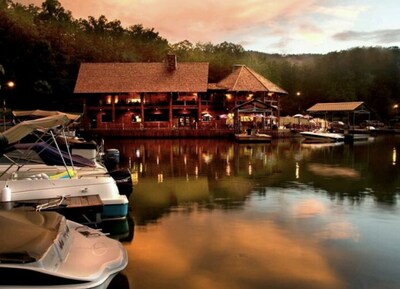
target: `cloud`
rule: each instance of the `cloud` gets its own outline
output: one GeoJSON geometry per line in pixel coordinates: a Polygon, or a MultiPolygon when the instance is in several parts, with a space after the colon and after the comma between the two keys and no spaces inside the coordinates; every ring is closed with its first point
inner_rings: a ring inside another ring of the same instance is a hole
{"type": "Polygon", "coordinates": [[[134,242],[125,246],[129,253],[130,261],[125,271],[129,279],[131,286],[135,284],[135,276],[144,276],[140,280],[148,283],[140,285],[150,288],[159,288],[168,283],[173,287],[186,288],[208,288],[235,289],[251,287],[264,288],[310,288],[339,289],[346,287],[340,277],[331,266],[326,254],[326,249],[316,244],[312,235],[304,237],[293,235],[268,220],[264,222],[245,220],[239,216],[225,217],[223,213],[216,211],[212,214],[205,214],[198,211],[193,211],[187,215],[172,214],[162,220],[162,226],[146,227],[146,230],[136,230],[134,242]],[[157,278],[151,278],[155,271],[157,278]],[[179,286],[174,286],[174,282],[179,282],[179,286]]]}
{"type": "Polygon", "coordinates": [[[319,231],[320,232],[315,233],[315,236],[323,240],[344,240],[348,239],[357,242],[360,240],[360,234],[356,228],[351,224],[347,222],[342,221],[342,222],[338,221],[340,222],[332,223],[327,225],[319,231]]]}
{"type": "Polygon", "coordinates": [[[308,218],[325,215],[324,214],[326,213],[326,208],[324,204],[320,201],[313,199],[307,199],[296,204],[293,208],[293,212],[295,217],[298,218],[308,218]]]}
{"type": "Polygon", "coordinates": [[[400,29],[388,29],[384,30],[379,30],[367,32],[353,31],[346,31],[332,35],[335,40],[344,41],[362,41],[382,43],[390,44],[391,43],[395,43],[400,41],[400,29]]]}
{"type": "MultiPolygon", "coordinates": [[[[197,42],[218,44],[225,41],[243,45],[244,49],[278,53],[294,53],[298,51],[305,53],[330,50],[339,46],[344,47],[349,44],[352,38],[366,42],[371,41],[370,36],[361,37],[360,32],[354,32],[364,28],[356,28],[361,18],[371,18],[378,10],[369,6],[360,0],[349,1],[339,0],[327,0],[323,1],[311,0],[245,0],[218,1],[210,0],[172,0],[168,1],[154,0],[87,0],[83,1],[69,0],[59,0],[63,7],[72,12],[73,17],[87,19],[88,15],[97,18],[104,14],[109,21],[117,19],[121,21],[123,27],[127,27],[137,24],[141,24],[146,28],[152,28],[171,43],[187,40],[193,43],[197,42]]],[[[386,43],[398,41],[399,35],[395,34],[394,40],[390,40],[393,34],[387,34],[372,39],[386,43]]],[[[34,3],[39,6],[44,0],[14,0],[25,4],[34,3]]],[[[378,14],[383,16],[383,10],[378,14]]]]}
{"type": "Polygon", "coordinates": [[[332,17],[344,19],[352,21],[356,20],[359,16],[362,13],[370,9],[370,7],[366,5],[346,5],[348,6],[334,5],[336,6],[326,7],[328,6],[322,7],[320,7],[315,11],[326,16],[332,16],[332,17]]]}

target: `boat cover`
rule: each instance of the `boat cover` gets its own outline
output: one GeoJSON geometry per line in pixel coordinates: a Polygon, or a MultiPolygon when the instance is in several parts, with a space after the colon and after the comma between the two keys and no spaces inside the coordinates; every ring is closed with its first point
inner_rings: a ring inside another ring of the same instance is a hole
{"type": "Polygon", "coordinates": [[[61,221],[63,216],[55,212],[14,211],[4,211],[0,210],[0,263],[21,263],[34,262],[40,259],[52,245],[58,234],[61,221]]]}
{"type": "Polygon", "coordinates": [[[1,133],[0,135],[0,157],[3,156],[4,151],[7,147],[8,145],[8,141],[1,133]]]}
{"type": "Polygon", "coordinates": [[[54,147],[50,145],[45,142],[39,142],[37,143],[25,143],[15,144],[10,147],[8,151],[15,149],[20,150],[32,150],[36,152],[40,157],[46,165],[64,165],[63,158],[67,166],[71,166],[73,165],[79,167],[86,167],[84,166],[93,167],[97,167],[94,161],[79,155],[72,154],[71,157],[67,152],[61,151],[61,156],[59,151],[54,147]]]}
{"type": "Polygon", "coordinates": [[[40,129],[49,129],[54,127],[67,125],[71,120],[64,114],[62,115],[55,115],[41,118],[33,120],[24,121],[10,128],[3,132],[3,135],[7,140],[10,145],[17,142],[34,131],[40,129]]]}
{"type": "Polygon", "coordinates": [[[37,109],[37,110],[17,111],[12,111],[13,115],[16,117],[26,117],[37,118],[50,116],[57,115],[66,115],[69,119],[74,121],[80,118],[81,114],[64,113],[64,112],[57,111],[53,111],[41,110],[37,109]]]}

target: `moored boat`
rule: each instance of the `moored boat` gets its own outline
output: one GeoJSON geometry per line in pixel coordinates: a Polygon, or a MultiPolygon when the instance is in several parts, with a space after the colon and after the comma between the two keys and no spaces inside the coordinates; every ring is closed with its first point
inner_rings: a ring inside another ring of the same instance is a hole
{"type": "Polygon", "coordinates": [[[121,243],[108,237],[99,231],[69,220],[56,212],[4,211],[0,211],[0,229],[2,233],[0,240],[0,288],[69,288],[80,289],[87,288],[100,289],[107,288],[114,277],[127,266],[128,260],[127,253],[121,243]]]}
{"type": "Polygon", "coordinates": [[[267,143],[271,142],[272,138],[270,135],[266,134],[259,134],[261,133],[251,134],[242,133],[240,134],[235,134],[235,140],[239,142],[260,142],[267,143]]]}
{"type": "Polygon", "coordinates": [[[84,157],[61,151],[56,141],[54,146],[42,142],[32,143],[16,143],[26,136],[39,128],[43,131],[67,124],[70,120],[64,115],[57,115],[20,123],[4,132],[1,136],[3,153],[0,162],[0,188],[5,188],[11,192],[9,201],[18,201],[54,198],[60,196],[78,196],[99,195],[104,206],[103,209],[102,218],[125,218],[128,212],[128,197],[120,193],[116,181],[110,174],[105,166],[95,160],[91,160],[84,157]]]}
{"type": "Polygon", "coordinates": [[[304,131],[300,132],[301,136],[305,138],[307,141],[322,142],[343,142],[344,140],[344,135],[339,133],[335,133],[323,131],[304,131]]]}

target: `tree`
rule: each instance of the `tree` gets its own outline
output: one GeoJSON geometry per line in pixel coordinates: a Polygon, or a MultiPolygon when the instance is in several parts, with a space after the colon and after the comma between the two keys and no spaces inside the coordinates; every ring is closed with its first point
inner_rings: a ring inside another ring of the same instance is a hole
{"type": "Polygon", "coordinates": [[[41,11],[38,16],[38,19],[46,21],[66,22],[70,22],[72,19],[72,15],[70,11],[66,11],[61,5],[61,3],[57,0],[46,0],[42,3],[42,7],[41,11]]]}

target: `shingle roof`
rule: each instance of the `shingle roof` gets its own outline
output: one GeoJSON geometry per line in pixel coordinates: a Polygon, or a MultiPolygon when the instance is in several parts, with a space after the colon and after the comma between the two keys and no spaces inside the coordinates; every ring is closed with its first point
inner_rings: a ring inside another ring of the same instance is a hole
{"type": "Polygon", "coordinates": [[[361,102],[338,102],[334,103],[318,103],[306,110],[309,112],[319,112],[338,111],[353,111],[361,107],[365,103],[361,102]]]}
{"type": "Polygon", "coordinates": [[[253,92],[262,91],[278,93],[287,94],[287,92],[278,86],[262,76],[252,70],[244,65],[237,65],[232,73],[222,80],[216,84],[220,87],[225,87],[229,91],[251,91],[253,92]]]}
{"type": "Polygon", "coordinates": [[[82,63],[78,75],[74,91],[76,93],[105,93],[142,92],[203,92],[207,91],[209,64],[204,62],[188,62],[184,63],[178,63],[176,70],[168,72],[166,63],[82,63]]]}

